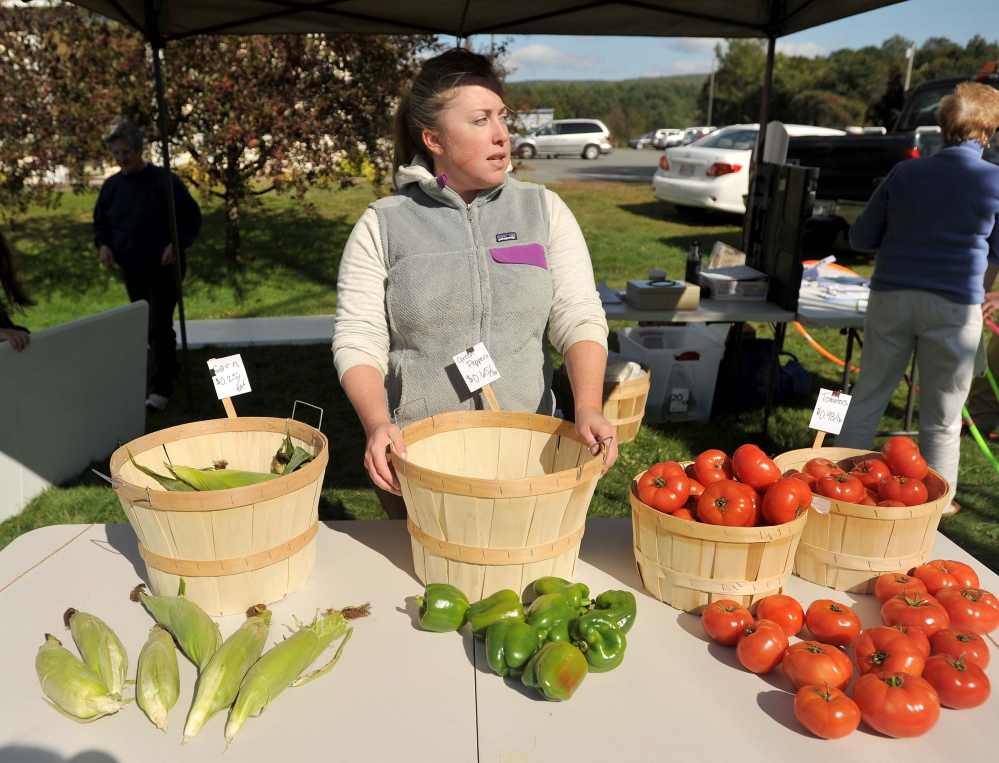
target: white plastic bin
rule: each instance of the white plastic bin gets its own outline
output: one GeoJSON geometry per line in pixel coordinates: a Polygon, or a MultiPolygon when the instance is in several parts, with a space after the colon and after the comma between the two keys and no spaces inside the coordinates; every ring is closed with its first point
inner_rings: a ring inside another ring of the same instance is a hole
{"type": "Polygon", "coordinates": [[[651,385],[646,407],[645,419],[649,422],[676,421],[705,422],[709,420],[719,367],[724,351],[729,324],[690,324],[686,326],[634,327],[617,329],[621,354],[635,358],[651,369],[651,385]]]}

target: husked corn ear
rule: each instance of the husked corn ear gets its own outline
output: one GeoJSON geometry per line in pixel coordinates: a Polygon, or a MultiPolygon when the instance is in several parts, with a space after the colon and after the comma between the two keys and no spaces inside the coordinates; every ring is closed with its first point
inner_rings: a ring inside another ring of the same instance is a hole
{"type": "Polygon", "coordinates": [[[71,632],[75,643],[85,663],[96,672],[111,694],[119,699],[127,677],[128,665],[128,657],[125,648],[120,640],[109,626],[96,616],[70,608],[64,614],[64,623],[71,632]]]}
{"type": "Polygon", "coordinates": [[[40,647],[36,657],[36,672],[43,691],[59,712],[79,722],[91,722],[103,716],[117,712],[121,706],[119,699],[111,696],[108,689],[96,672],[64,647],[58,639],[50,634],[45,634],[46,642],[40,647]]]}
{"type": "Polygon", "coordinates": [[[310,625],[300,625],[296,632],[269,650],[253,664],[242,681],[237,698],[230,711],[225,730],[227,744],[231,742],[247,718],[261,711],[289,685],[300,685],[331,670],[338,660],[353,630],[348,624],[350,620],[369,614],[369,605],[336,611],[330,610],[321,620],[317,614],[310,625]],[[332,661],[307,678],[302,675],[332,642],[342,636],[343,640],[332,661]]]}
{"type": "Polygon", "coordinates": [[[216,623],[196,604],[185,598],[186,582],[181,578],[177,596],[154,596],[144,592],[145,584],[140,584],[129,594],[132,601],[141,602],[153,616],[176,640],[182,651],[197,665],[199,672],[203,670],[222,642],[221,634],[216,623]]]}
{"type": "Polygon", "coordinates": [[[175,477],[199,491],[221,490],[249,486],[276,479],[281,475],[227,469],[221,470],[209,470],[205,471],[184,466],[165,464],[175,477]]]}
{"type": "Polygon", "coordinates": [[[213,656],[199,677],[195,696],[185,724],[183,742],[187,742],[196,735],[205,722],[215,714],[229,707],[236,698],[241,683],[246,673],[261,655],[269,628],[272,613],[260,604],[249,610],[247,620],[227,639],[213,656]]]}
{"type": "Polygon", "coordinates": [[[151,629],[148,639],[139,654],[136,678],[136,699],[139,706],[156,726],[165,732],[168,728],[168,713],[178,699],[180,689],[179,668],[173,639],[162,625],[158,624],[151,629]]]}

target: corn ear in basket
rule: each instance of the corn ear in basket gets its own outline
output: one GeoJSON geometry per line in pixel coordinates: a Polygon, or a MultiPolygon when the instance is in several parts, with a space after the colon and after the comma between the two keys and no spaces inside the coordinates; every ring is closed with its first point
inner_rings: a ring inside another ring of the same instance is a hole
{"type": "Polygon", "coordinates": [[[138,704],[153,723],[165,733],[168,728],[168,713],[178,699],[180,688],[179,669],[174,642],[168,631],[161,624],[152,626],[148,639],[139,654],[136,678],[136,699],[138,704]]]}
{"type": "Polygon", "coordinates": [[[262,653],[271,618],[271,612],[261,605],[249,609],[247,619],[222,645],[199,676],[195,696],[185,724],[183,742],[185,743],[195,736],[207,720],[220,711],[230,707],[236,698],[243,678],[262,653]]]}
{"type": "Polygon", "coordinates": [[[116,713],[121,707],[120,699],[113,696],[96,672],[62,645],[58,639],[50,634],[45,634],[45,643],[40,647],[36,656],[35,667],[43,691],[57,711],[77,722],[88,723],[106,715],[116,713]]]}
{"type": "Polygon", "coordinates": [[[287,686],[299,686],[332,670],[353,632],[350,621],[370,614],[370,604],[359,607],[349,607],[342,610],[330,610],[320,619],[318,613],[310,625],[300,625],[295,633],[269,650],[255,662],[242,681],[238,695],[230,711],[224,734],[228,745],[250,715],[261,713],[287,686]],[[306,675],[304,673],[335,640],[344,638],[332,660],[321,668],[306,675]]]}
{"type": "Polygon", "coordinates": [[[181,480],[162,475],[147,467],[141,465],[136,461],[130,451],[126,447],[126,451],[133,466],[137,469],[155,480],[168,491],[192,492],[196,489],[181,480]]]}
{"type": "Polygon", "coordinates": [[[271,472],[278,475],[287,475],[314,459],[314,455],[299,446],[294,445],[289,434],[286,434],[285,439],[272,460],[271,472]]]}
{"type": "Polygon", "coordinates": [[[128,664],[128,657],[124,646],[112,629],[98,617],[69,607],[64,614],[64,623],[71,632],[75,643],[85,664],[97,674],[112,695],[120,699],[127,678],[128,664]]]}
{"type": "Polygon", "coordinates": [[[171,473],[178,479],[199,491],[223,490],[254,485],[276,479],[281,475],[227,469],[221,469],[201,470],[179,465],[166,464],[171,473]]]}
{"type": "Polygon", "coordinates": [[[129,596],[132,601],[141,602],[153,616],[176,640],[181,649],[198,667],[199,673],[203,670],[222,643],[222,637],[217,625],[200,607],[185,597],[186,583],[181,578],[177,597],[150,595],[144,591],[145,585],[141,584],[135,587],[129,596]]]}

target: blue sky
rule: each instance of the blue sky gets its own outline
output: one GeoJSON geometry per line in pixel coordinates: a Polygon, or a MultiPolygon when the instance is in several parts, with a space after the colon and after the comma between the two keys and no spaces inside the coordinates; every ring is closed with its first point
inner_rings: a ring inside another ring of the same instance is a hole
{"type": "MultiPolygon", "coordinates": [[[[717,39],[698,38],[622,37],[519,35],[512,38],[507,66],[513,70],[509,81],[537,79],[597,79],[616,80],[640,77],[709,72],[717,39]]],[[[777,43],[778,52],[810,56],[824,55],[841,48],[856,48],[879,44],[886,38],[898,34],[920,45],[929,37],[946,37],[963,44],[978,33],[990,42],[999,40],[999,0],[909,0],[902,3],[831,23],[782,38],[777,43]]],[[[489,44],[488,38],[479,37],[472,40],[477,47],[489,44]]]]}

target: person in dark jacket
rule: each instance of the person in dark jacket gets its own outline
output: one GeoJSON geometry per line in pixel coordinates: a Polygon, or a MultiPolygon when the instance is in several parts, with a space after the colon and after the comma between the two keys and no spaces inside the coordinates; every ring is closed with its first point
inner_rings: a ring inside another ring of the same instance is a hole
{"type": "MultiPolygon", "coordinates": [[[[982,333],[983,312],[990,312],[985,298],[999,272],[999,167],[983,160],[983,151],[999,128],[999,91],[984,84],[965,82],[942,100],[937,113],[942,132],[943,148],[932,156],[897,164],[881,184],[850,232],[850,243],[856,250],[877,251],[866,318],[861,374],[841,433],[836,439],[837,446],[869,450],[889,400],[902,377],[909,358],[918,339],[917,364],[920,388],[919,444],[927,463],[950,483],[952,499],[958,475],[961,410],[968,394],[982,333]]],[[[958,510],[952,502],[947,514],[958,510]]]]}
{"type": "Polygon", "coordinates": [[[30,344],[30,335],[27,328],[15,324],[11,318],[11,312],[15,310],[23,312],[24,307],[32,306],[37,303],[28,296],[17,275],[13,250],[4,235],[0,233],[0,290],[0,341],[8,341],[15,351],[21,352],[30,344]]]}
{"type": "Polygon", "coordinates": [[[94,210],[94,240],[99,252],[100,263],[110,271],[121,267],[130,301],[146,300],[150,307],[149,342],[154,354],[154,368],[146,404],[149,408],[162,409],[169,403],[174,380],[179,374],[173,318],[178,296],[173,257],[179,256],[182,273],[187,269],[183,251],[197,239],[202,221],[200,209],[178,176],[171,174],[176,207],[181,252],[174,253],[172,247],[163,169],[145,161],[142,156],[143,138],[137,127],[128,120],[117,120],[103,139],[121,170],[103,183],[94,210]]]}

